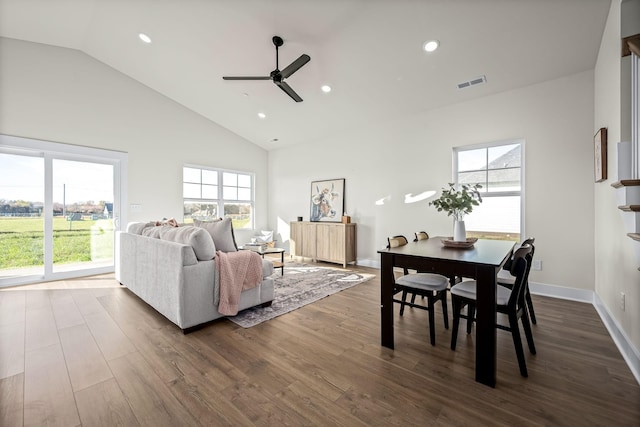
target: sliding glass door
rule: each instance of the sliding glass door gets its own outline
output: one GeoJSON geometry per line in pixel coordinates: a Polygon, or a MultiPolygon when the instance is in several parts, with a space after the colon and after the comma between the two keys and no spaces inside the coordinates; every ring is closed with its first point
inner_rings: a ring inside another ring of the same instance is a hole
{"type": "Polygon", "coordinates": [[[114,219],[113,215],[114,193],[114,165],[83,161],[52,159],[52,228],[53,272],[70,271],[96,267],[113,266],[114,240],[114,219]]]}
{"type": "Polygon", "coordinates": [[[125,180],[126,154],[122,153],[24,139],[0,135],[0,245],[0,286],[6,286],[67,278],[114,271],[114,248],[115,232],[120,226],[120,208],[123,198],[121,189],[125,180]]]}
{"type": "Polygon", "coordinates": [[[44,276],[44,271],[44,158],[24,155],[8,154],[0,152],[0,208],[0,279],[23,276],[44,276]]]}

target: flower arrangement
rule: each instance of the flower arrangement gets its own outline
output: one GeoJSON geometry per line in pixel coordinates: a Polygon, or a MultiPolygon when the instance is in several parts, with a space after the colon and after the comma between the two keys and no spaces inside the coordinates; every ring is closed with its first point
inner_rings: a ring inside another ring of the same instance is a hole
{"type": "Polygon", "coordinates": [[[449,183],[449,189],[443,188],[441,196],[433,201],[429,202],[430,207],[432,205],[436,208],[438,212],[446,211],[448,216],[453,216],[456,221],[463,221],[465,215],[471,213],[474,206],[478,206],[483,201],[478,190],[483,187],[479,184],[470,185],[466,184],[462,184],[460,189],[456,190],[454,183],[449,183]]]}

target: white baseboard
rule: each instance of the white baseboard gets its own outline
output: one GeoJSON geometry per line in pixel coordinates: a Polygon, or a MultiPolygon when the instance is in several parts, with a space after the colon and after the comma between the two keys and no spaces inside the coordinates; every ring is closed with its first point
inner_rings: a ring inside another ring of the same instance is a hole
{"type": "Polygon", "coordinates": [[[594,292],[589,290],[565,287],[534,282],[530,281],[529,286],[530,291],[532,294],[575,301],[589,303],[593,303],[593,298],[594,292]]]}
{"type": "Polygon", "coordinates": [[[599,314],[602,320],[621,353],[624,359],[635,377],[637,382],[640,384],[640,353],[631,342],[626,334],[604,304],[598,295],[594,292],[593,304],[596,310],[599,314]]]}
{"type": "Polygon", "coordinates": [[[558,286],[539,283],[529,282],[530,290],[532,294],[576,301],[592,304],[596,310],[613,340],[638,383],[640,384],[640,353],[631,342],[626,334],[604,304],[598,295],[592,291],[558,286]]]}
{"type": "MultiPolygon", "coordinates": [[[[604,304],[598,295],[593,291],[532,282],[528,282],[532,294],[587,303],[592,304],[596,310],[613,340],[638,383],[640,384],[640,353],[631,342],[626,334],[604,304]]],[[[362,259],[357,261],[357,265],[365,266],[380,269],[380,264],[379,260],[362,259]]]]}
{"type": "Polygon", "coordinates": [[[363,259],[359,259],[356,261],[356,265],[374,268],[380,269],[381,268],[381,264],[379,260],[363,259]]]}

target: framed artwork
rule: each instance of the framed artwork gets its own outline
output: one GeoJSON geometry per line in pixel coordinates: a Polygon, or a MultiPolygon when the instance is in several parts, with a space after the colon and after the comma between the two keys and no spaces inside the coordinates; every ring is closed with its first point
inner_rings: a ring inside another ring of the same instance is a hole
{"type": "Polygon", "coordinates": [[[603,181],[607,179],[607,128],[600,128],[594,137],[594,155],[595,163],[594,167],[595,175],[595,182],[599,182],[603,181]]]}
{"type": "Polygon", "coordinates": [[[311,193],[310,200],[311,210],[310,221],[315,222],[341,222],[344,211],[344,199],[345,179],[330,179],[332,180],[312,181],[311,186],[311,193]]]}

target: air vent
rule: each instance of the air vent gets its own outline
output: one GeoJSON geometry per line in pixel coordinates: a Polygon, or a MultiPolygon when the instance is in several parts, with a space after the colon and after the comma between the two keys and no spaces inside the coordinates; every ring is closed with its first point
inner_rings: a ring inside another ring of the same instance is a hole
{"type": "Polygon", "coordinates": [[[477,77],[472,79],[468,81],[462,82],[457,84],[458,89],[463,89],[480,84],[486,83],[486,76],[482,75],[484,76],[477,77]]]}

